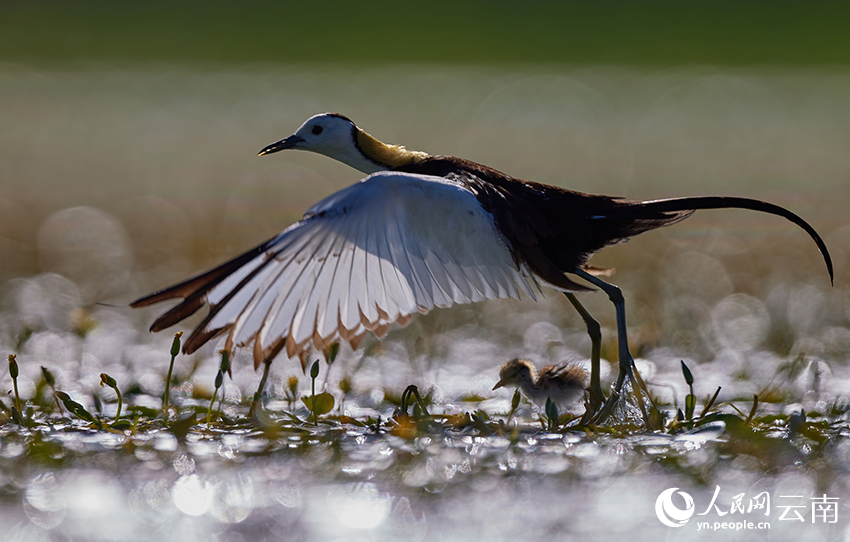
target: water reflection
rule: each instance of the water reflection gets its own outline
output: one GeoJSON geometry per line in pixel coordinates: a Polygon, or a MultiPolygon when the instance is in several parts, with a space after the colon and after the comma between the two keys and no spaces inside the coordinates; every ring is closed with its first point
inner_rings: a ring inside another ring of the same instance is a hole
{"type": "MultiPolygon", "coordinates": [[[[437,540],[476,537],[499,540],[532,535],[592,536],[613,517],[618,518],[605,531],[658,533],[653,514],[653,500],[666,487],[681,487],[704,505],[715,483],[728,492],[761,488],[809,496],[822,492],[842,498],[850,497],[842,478],[820,483],[792,464],[778,470],[764,471],[763,459],[741,454],[724,470],[714,475],[709,489],[693,482],[692,476],[707,476],[729,448],[725,424],[719,420],[674,436],[660,434],[588,438],[582,433],[550,434],[525,426],[524,435],[516,441],[502,437],[431,435],[410,443],[394,437],[359,434],[334,435],[336,454],[322,456],[324,464],[319,470],[312,448],[325,446],[304,444],[290,451],[287,438],[271,443],[273,451],[249,452],[253,440],[266,440],[260,433],[234,441],[235,453],[249,458],[243,462],[225,461],[218,455],[156,449],[157,438],[134,438],[136,452],[110,470],[105,463],[84,469],[72,468],[79,460],[68,459],[60,477],[50,470],[32,476],[19,489],[21,511],[38,530],[60,529],[88,540],[114,539],[145,540],[154,535],[162,539],[234,539],[259,536],[262,532],[289,533],[295,540],[437,540]],[[383,457],[390,464],[375,470],[373,456],[383,457]]],[[[87,437],[82,457],[96,457],[97,439],[87,437]]],[[[20,540],[38,539],[39,534],[19,529],[14,534],[20,540]]],[[[836,446],[835,466],[848,454],[845,446],[836,446]]],[[[314,435],[323,442],[329,435],[314,435]]]]}
{"type": "Polygon", "coordinates": [[[212,503],[215,493],[215,487],[208,481],[196,474],[181,476],[174,484],[171,490],[172,498],[176,507],[182,512],[190,516],[199,516],[208,512],[212,503]]]}
{"type": "Polygon", "coordinates": [[[376,486],[371,483],[353,483],[345,486],[329,489],[327,496],[327,508],[340,523],[342,528],[365,529],[372,529],[382,524],[387,518],[391,510],[392,498],[387,494],[379,492],[376,486]]]}
{"type": "Polygon", "coordinates": [[[49,472],[36,476],[27,487],[23,499],[23,508],[30,520],[36,525],[45,529],[51,529],[59,525],[63,520],[66,514],[66,502],[53,473],[49,472]]]}
{"type": "Polygon", "coordinates": [[[213,499],[209,511],[210,515],[222,523],[238,523],[246,519],[254,508],[254,487],[250,477],[240,474],[227,481],[217,480],[213,487],[213,499]]]}
{"type": "Polygon", "coordinates": [[[144,524],[159,524],[164,523],[170,519],[177,513],[177,509],[172,498],[171,489],[167,481],[160,479],[141,484],[130,492],[128,500],[129,508],[140,522],[144,524]]]}

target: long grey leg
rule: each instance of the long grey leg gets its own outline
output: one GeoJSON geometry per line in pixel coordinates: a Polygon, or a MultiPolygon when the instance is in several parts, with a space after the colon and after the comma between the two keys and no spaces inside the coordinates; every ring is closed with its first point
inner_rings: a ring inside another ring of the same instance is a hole
{"type": "MultiPolygon", "coordinates": [[[[648,428],[656,428],[660,422],[659,415],[646,386],[636,369],[633,359],[629,351],[625,314],[625,301],[620,289],[616,286],[608,283],[592,275],[581,269],[572,272],[580,277],[597,286],[604,291],[615,306],[618,332],[618,353],[620,369],[613,396],[620,397],[626,378],[630,379],[634,382],[638,405],[648,428]],[[649,403],[649,409],[643,401],[644,395],[649,403]]],[[[608,403],[614,403],[610,399],[608,403]]]]}
{"type": "Polygon", "coordinates": [[[582,318],[586,325],[588,334],[592,342],[591,359],[591,369],[589,391],[590,408],[588,409],[590,413],[596,413],[605,400],[600,381],[601,329],[599,324],[580,302],[573,293],[564,293],[567,298],[582,318]]]}
{"type": "Polygon", "coordinates": [[[620,371],[618,377],[615,387],[615,392],[620,393],[627,377],[631,376],[634,363],[628,347],[628,343],[625,313],[625,301],[620,289],[616,286],[608,283],[594,276],[579,268],[572,272],[572,273],[580,277],[597,286],[607,294],[609,298],[615,306],[618,335],[618,354],[620,371]]]}

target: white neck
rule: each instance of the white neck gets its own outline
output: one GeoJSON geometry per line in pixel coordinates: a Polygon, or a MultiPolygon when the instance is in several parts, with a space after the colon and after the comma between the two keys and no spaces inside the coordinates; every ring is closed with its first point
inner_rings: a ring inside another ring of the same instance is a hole
{"type": "Polygon", "coordinates": [[[341,162],[365,174],[371,174],[380,171],[384,171],[388,169],[366,158],[356,147],[350,146],[342,146],[331,148],[324,148],[320,150],[312,151],[329,157],[341,162]]]}

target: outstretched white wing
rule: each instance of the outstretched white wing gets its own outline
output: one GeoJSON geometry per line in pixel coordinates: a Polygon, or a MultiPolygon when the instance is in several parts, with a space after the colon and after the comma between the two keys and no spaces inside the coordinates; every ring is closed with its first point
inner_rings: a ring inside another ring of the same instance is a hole
{"type": "MultiPolygon", "coordinates": [[[[521,290],[533,298],[531,273],[517,265],[490,215],[481,207],[474,195],[460,184],[444,178],[391,172],[378,172],[312,206],[303,219],[253,251],[232,261],[240,264],[216,274],[217,269],[183,284],[201,281],[212,310],[185,345],[192,351],[217,334],[228,331],[227,346],[254,344],[255,365],[271,358],[284,348],[290,358],[308,351],[311,345],[321,349],[339,339],[358,343],[369,330],[383,336],[394,322],[406,323],[415,312],[425,313],[433,308],[505,297],[519,298],[521,290]],[[214,276],[214,287],[200,279],[206,275],[214,276]]],[[[187,304],[193,295],[180,285],[173,287],[187,304]]],[[[197,288],[192,312],[201,305],[197,288]]],[[[150,298],[158,301],[167,290],[150,298]]]]}

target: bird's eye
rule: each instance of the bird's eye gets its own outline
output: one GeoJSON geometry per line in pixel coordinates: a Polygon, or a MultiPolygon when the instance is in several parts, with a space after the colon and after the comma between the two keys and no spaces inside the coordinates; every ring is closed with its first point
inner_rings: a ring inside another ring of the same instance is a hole
{"type": "Polygon", "coordinates": [[[314,126],[313,126],[311,131],[314,135],[318,135],[322,133],[323,129],[323,127],[318,125],[314,126]]]}

